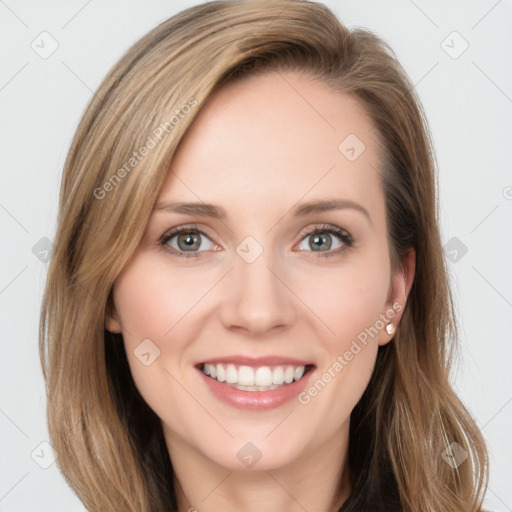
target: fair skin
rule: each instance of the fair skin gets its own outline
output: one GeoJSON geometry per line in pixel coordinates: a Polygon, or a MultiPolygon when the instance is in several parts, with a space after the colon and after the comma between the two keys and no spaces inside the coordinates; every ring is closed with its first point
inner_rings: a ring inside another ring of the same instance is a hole
{"type": "Polygon", "coordinates": [[[200,512],[235,510],[277,512],[282,510],[320,512],[337,510],[350,493],[346,465],[350,414],[369,382],[379,347],[393,339],[378,320],[395,304],[401,307],[390,322],[397,328],[414,277],[414,251],[410,252],[399,272],[391,274],[384,196],[379,179],[379,147],[371,121],[355,99],[330,89],[301,72],[289,72],[260,74],[225,86],[210,98],[180,145],[157,203],[191,202],[213,204],[226,210],[225,219],[155,209],[140,247],[114,284],[114,311],[106,319],[107,330],[122,332],[132,375],[141,394],[161,420],[174,471],[180,512],[194,508],[200,512]],[[352,359],[306,404],[294,399],[270,410],[239,409],[216,398],[195,366],[198,361],[235,355],[291,357],[313,362],[315,368],[307,375],[309,386],[316,382],[368,327],[381,327],[352,359]],[[201,243],[193,258],[178,257],[172,250],[186,252],[187,244],[178,245],[178,235],[166,242],[169,252],[158,242],[171,228],[193,224],[207,235],[195,233],[201,243]],[[367,215],[357,208],[343,208],[294,217],[294,209],[305,202],[335,199],[350,200],[366,210],[367,215]],[[352,245],[325,230],[318,251],[313,250],[315,235],[305,236],[310,229],[327,225],[343,229],[355,239],[352,245]],[[366,149],[352,162],[337,147],[349,134],[356,134],[366,149]],[[133,354],[143,339],[150,339],[161,353],[148,367],[133,354]],[[264,251],[250,264],[236,252],[238,245],[250,235],[264,251]],[[246,467],[236,455],[250,441],[262,455],[253,467],[246,467]]]}

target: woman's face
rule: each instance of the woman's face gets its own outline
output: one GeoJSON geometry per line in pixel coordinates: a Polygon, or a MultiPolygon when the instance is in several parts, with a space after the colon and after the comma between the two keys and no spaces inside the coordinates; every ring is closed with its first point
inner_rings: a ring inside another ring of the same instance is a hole
{"type": "Polygon", "coordinates": [[[385,325],[398,323],[406,298],[405,274],[391,275],[384,198],[379,179],[379,148],[374,127],[356,100],[333,90],[299,72],[272,72],[229,84],[213,95],[182,141],[157,202],[141,246],[114,284],[115,311],[106,320],[108,330],[122,332],[132,375],[142,396],[161,419],[170,454],[187,453],[232,470],[248,468],[271,469],[301,462],[315,453],[341,453],[347,440],[350,414],[369,382],[379,346],[391,341],[385,325]]]}

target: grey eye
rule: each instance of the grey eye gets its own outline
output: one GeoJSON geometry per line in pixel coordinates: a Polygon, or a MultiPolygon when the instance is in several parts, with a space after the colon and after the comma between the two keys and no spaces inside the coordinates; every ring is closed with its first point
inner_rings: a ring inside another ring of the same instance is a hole
{"type": "Polygon", "coordinates": [[[190,252],[200,252],[206,250],[210,250],[214,245],[205,235],[196,231],[187,231],[171,235],[165,243],[177,251],[190,252]]]}
{"type": "Polygon", "coordinates": [[[323,232],[318,232],[307,235],[300,244],[299,247],[300,250],[311,250],[317,252],[321,252],[338,249],[344,245],[344,243],[339,236],[331,233],[323,232]],[[307,243],[307,247],[302,246],[307,243]]]}

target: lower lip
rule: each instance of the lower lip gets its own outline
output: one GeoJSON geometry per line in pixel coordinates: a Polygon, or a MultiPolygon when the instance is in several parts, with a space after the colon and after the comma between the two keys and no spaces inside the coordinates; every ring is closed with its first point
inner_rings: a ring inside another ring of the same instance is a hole
{"type": "Polygon", "coordinates": [[[305,387],[315,368],[312,368],[299,380],[273,390],[265,391],[248,391],[240,390],[220,382],[204,374],[202,370],[198,369],[204,381],[214,395],[220,400],[229,405],[239,409],[260,411],[273,409],[282,405],[296,397],[305,387]]]}

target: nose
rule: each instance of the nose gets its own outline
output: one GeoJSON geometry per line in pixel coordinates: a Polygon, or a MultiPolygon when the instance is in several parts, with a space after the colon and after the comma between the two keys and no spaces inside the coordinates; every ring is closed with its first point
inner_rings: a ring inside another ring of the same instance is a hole
{"type": "Polygon", "coordinates": [[[222,322],[227,329],[243,331],[254,336],[262,336],[269,332],[291,326],[296,318],[296,308],[294,294],[290,289],[283,269],[276,268],[276,264],[264,252],[256,261],[249,263],[238,257],[226,283],[226,293],[221,310],[222,322]]]}

